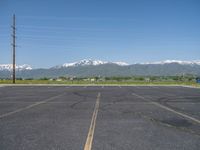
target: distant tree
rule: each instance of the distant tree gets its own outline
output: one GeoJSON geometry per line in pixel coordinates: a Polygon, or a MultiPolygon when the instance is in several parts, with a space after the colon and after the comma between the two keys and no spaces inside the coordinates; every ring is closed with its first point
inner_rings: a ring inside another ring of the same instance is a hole
{"type": "Polygon", "coordinates": [[[159,78],[158,77],[152,76],[148,78],[151,80],[149,81],[155,81],[159,78]]]}
{"type": "Polygon", "coordinates": [[[61,76],[60,75],[59,79],[66,80],[67,80],[67,77],[61,76]]]}
{"type": "Polygon", "coordinates": [[[24,80],[21,78],[16,78],[16,80],[24,80]]]}
{"type": "Polygon", "coordinates": [[[41,78],[39,79],[41,80],[49,80],[49,78],[45,77],[41,78]]]}
{"type": "Polygon", "coordinates": [[[146,79],[144,77],[140,76],[136,77],[135,76],[135,80],[144,81],[146,79]]]}
{"type": "Polygon", "coordinates": [[[24,80],[33,80],[33,78],[27,78],[24,80]]]}

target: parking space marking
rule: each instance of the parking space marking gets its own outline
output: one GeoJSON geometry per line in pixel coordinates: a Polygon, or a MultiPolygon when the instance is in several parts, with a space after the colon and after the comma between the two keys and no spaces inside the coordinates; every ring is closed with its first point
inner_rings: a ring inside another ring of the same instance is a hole
{"type": "Polygon", "coordinates": [[[152,101],[151,100],[144,97],[135,93],[132,93],[132,95],[142,99],[151,103],[158,107],[162,108],[169,111],[181,116],[194,122],[200,124],[200,120],[197,119],[188,115],[177,111],[161,104],[156,102],[152,101]]]}
{"type": "Polygon", "coordinates": [[[98,93],[96,102],[94,110],[92,117],[92,118],[90,126],[88,133],[88,134],[84,148],[84,150],[90,150],[92,149],[92,145],[94,133],[96,124],[96,121],[98,113],[100,102],[101,93],[98,93]]]}
{"type": "Polygon", "coordinates": [[[189,88],[196,89],[200,89],[200,87],[190,86],[182,85],[181,87],[189,88]]]}
{"type": "Polygon", "coordinates": [[[51,97],[45,100],[38,102],[35,103],[22,108],[20,108],[14,111],[10,112],[0,115],[0,119],[4,118],[5,117],[9,116],[22,111],[32,108],[37,106],[48,102],[55,99],[64,95],[66,93],[61,93],[63,94],[60,94],[56,96],[51,97]]]}

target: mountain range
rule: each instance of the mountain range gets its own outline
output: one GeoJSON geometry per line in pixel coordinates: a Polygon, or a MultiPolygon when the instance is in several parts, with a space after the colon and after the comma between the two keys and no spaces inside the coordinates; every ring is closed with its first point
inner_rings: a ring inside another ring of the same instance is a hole
{"type": "MultiPolygon", "coordinates": [[[[65,63],[61,65],[59,65],[46,69],[34,69],[29,65],[26,64],[22,65],[16,65],[16,73],[17,77],[26,78],[38,78],[47,77],[52,78],[62,76],[75,76],[79,77],[98,76],[129,76],[138,75],[145,76],[149,75],[154,76],[162,76],[177,75],[190,74],[198,76],[200,76],[200,60],[191,61],[169,60],[162,61],[158,62],[140,63],[130,64],[123,62],[113,62],[97,60],[85,59],[80,61],[71,63],[65,63]]],[[[8,78],[11,76],[12,70],[12,65],[10,64],[0,64],[0,78],[8,78]]]]}

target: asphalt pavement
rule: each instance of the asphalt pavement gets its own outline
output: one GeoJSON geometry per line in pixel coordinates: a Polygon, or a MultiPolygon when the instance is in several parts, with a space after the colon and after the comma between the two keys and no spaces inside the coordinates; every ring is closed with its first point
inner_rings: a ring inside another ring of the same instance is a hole
{"type": "Polygon", "coordinates": [[[0,150],[84,150],[175,150],[199,150],[200,144],[200,89],[175,86],[4,86],[0,88],[0,150]]]}

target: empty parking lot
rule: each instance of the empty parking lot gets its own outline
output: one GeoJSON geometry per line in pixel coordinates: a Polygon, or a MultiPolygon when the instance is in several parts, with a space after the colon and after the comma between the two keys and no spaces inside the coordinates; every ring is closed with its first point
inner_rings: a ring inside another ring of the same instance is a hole
{"type": "Polygon", "coordinates": [[[200,146],[200,89],[174,86],[169,87],[161,86],[5,86],[0,88],[0,149],[5,150],[79,150],[87,150],[91,149],[96,150],[168,150],[198,150],[200,146]]]}

